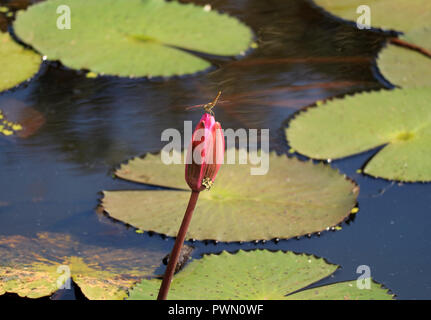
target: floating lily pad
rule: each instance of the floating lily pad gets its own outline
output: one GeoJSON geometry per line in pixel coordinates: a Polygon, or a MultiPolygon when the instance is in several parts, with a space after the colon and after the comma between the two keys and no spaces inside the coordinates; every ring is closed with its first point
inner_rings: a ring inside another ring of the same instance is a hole
{"type": "Polygon", "coordinates": [[[366,5],[370,7],[371,15],[371,25],[376,28],[408,32],[417,29],[421,29],[430,25],[431,17],[431,2],[427,0],[369,0],[364,2],[363,0],[314,0],[315,3],[331,13],[346,20],[356,22],[358,18],[361,14],[356,12],[358,7],[362,5],[366,5]]]}
{"type": "Polygon", "coordinates": [[[31,6],[24,12],[19,12],[14,25],[16,33],[21,39],[52,60],[59,60],[66,66],[76,69],[88,69],[95,73],[124,76],[168,76],[192,73],[208,68],[210,63],[186,50],[190,50],[217,55],[238,55],[249,48],[252,36],[250,29],[233,17],[213,11],[206,11],[203,7],[190,4],[181,4],[176,1],[168,2],[161,0],[130,0],[126,1],[108,0],[54,0],[44,2],[31,6]],[[55,25],[61,15],[57,13],[57,8],[61,5],[69,6],[71,13],[71,29],[59,29],[55,25]]]}
{"type": "MultiPolygon", "coordinates": [[[[383,76],[392,83],[404,88],[419,87],[431,87],[431,59],[420,53],[415,51],[392,45],[390,45],[380,53],[378,59],[378,66],[383,76]]],[[[429,36],[431,39],[431,32],[429,32],[429,36]]]]}
{"type": "Polygon", "coordinates": [[[431,155],[429,151],[431,147],[431,92],[429,88],[411,88],[360,94],[330,101],[320,107],[310,108],[298,114],[296,118],[290,121],[286,134],[290,144],[297,152],[316,159],[332,159],[341,158],[369,150],[381,146],[385,146],[365,166],[364,172],[370,175],[387,179],[403,181],[431,181],[431,155]]]}
{"type": "Polygon", "coordinates": [[[58,280],[60,285],[65,283],[69,269],[71,278],[79,286],[86,297],[90,299],[122,299],[126,297],[128,288],[134,283],[144,277],[153,275],[154,270],[159,266],[164,254],[141,249],[122,249],[84,245],[67,235],[51,233],[40,233],[34,238],[19,236],[0,236],[0,294],[7,292],[16,293],[22,297],[37,298],[50,295],[58,289],[58,280]]]}
{"type": "Polygon", "coordinates": [[[370,7],[371,21],[371,25],[376,28],[401,31],[405,34],[401,36],[403,40],[420,47],[431,50],[431,40],[427,32],[431,27],[431,2],[427,0],[370,0],[365,3],[361,0],[314,0],[316,4],[331,12],[331,13],[344,19],[356,22],[362,13],[357,13],[357,8],[362,5],[366,5],[370,7]]]}
{"type": "Polygon", "coordinates": [[[30,50],[24,48],[18,44],[11,38],[9,34],[0,32],[0,92],[14,87],[22,82],[26,81],[38,72],[41,61],[41,57],[30,50]]]}
{"type": "MultiPolygon", "coordinates": [[[[291,252],[257,250],[253,251],[240,251],[234,254],[223,252],[218,255],[206,255],[201,259],[193,261],[174,277],[169,293],[168,299],[191,300],[201,299],[216,300],[224,300],[231,299],[235,300],[312,299],[393,299],[392,295],[380,285],[371,281],[371,289],[359,289],[356,285],[356,281],[337,283],[303,291],[298,291],[333,274],[338,266],[325,262],[324,259],[303,254],[299,255],[291,252]]],[[[161,280],[156,279],[142,281],[131,290],[129,299],[135,300],[156,299],[161,280]]]]}
{"type": "MultiPolygon", "coordinates": [[[[187,238],[201,240],[210,239],[222,241],[247,241],[280,238],[291,238],[321,231],[338,224],[347,218],[355,204],[359,189],[355,184],[327,165],[301,161],[272,153],[269,155],[269,172],[264,175],[250,175],[250,169],[255,166],[247,164],[223,164],[213,186],[210,191],[201,192],[188,233],[187,238]]],[[[190,196],[190,192],[184,180],[184,165],[164,165],[159,155],[148,154],[145,158],[135,158],[115,172],[120,177],[137,182],[160,185],[176,188],[187,188],[187,191],[160,190],[154,191],[105,191],[102,203],[105,210],[110,216],[143,230],[152,231],[170,236],[176,236],[190,196]]]]}

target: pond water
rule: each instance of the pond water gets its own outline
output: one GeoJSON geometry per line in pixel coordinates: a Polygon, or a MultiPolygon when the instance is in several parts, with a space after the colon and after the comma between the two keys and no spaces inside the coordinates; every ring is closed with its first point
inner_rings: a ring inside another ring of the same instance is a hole
{"type": "MultiPolygon", "coordinates": [[[[376,30],[358,31],[354,26],[326,14],[305,0],[221,0],[208,2],[213,8],[238,17],[254,30],[260,47],[242,59],[207,57],[214,65],[212,69],[197,75],[164,79],[123,79],[112,77],[86,78],[85,73],[70,70],[55,62],[45,62],[34,80],[13,90],[0,94],[0,107],[9,117],[30,124],[23,137],[0,137],[0,236],[20,235],[33,238],[39,232],[68,233],[83,243],[110,248],[147,248],[167,255],[175,240],[157,235],[137,234],[134,229],[111,219],[97,210],[102,190],[147,189],[152,188],[112,178],[115,167],[131,157],[161,150],[164,144],[159,137],[165,128],[175,128],[183,132],[183,120],[199,120],[201,112],[186,111],[185,107],[210,101],[219,89],[227,103],[217,105],[216,116],[225,128],[270,128],[270,148],[286,154],[289,149],[284,134],[287,119],[298,110],[319,100],[366,90],[376,90],[391,87],[380,77],[375,65],[375,58],[387,35],[376,30]]],[[[232,243],[194,242],[193,257],[198,258],[204,253],[260,248],[276,250],[291,250],[320,256],[342,267],[332,277],[317,284],[356,279],[360,275],[355,272],[359,265],[369,265],[373,279],[389,288],[401,299],[431,298],[431,257],[429,253],[431,210],[430,184],[398,184],[362,175],[356,172],[376,151],[370,152],[330,163],[357,182],[361,190],[358,201],[360,210],[353,220],[342,225],[342,230],[299,239],[250,243],[232,243]]],[[[0,1],[13,8],[25,6],[28,1],[0,1]]],[[[1,19],[0,27],[6,28],[6,21],[1,19]]],[[[165,269],[160,260],[159,274],[165,269]]]]}

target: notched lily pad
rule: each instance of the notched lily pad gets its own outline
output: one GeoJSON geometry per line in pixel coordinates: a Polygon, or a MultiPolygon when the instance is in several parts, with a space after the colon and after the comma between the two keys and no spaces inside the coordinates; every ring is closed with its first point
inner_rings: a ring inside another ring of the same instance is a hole
{"type": "MultiPolygon", "coordinates": [[[[201,192],[188,233],[186,238],[199,240],[238,241],[267,240],[278,238],[291,238],[321,231],[338,224],[347,218],[355,204],[359,189],[355,184],[327,165],[301,161],[272,153],[268,155],[269,161],[269,172],[264,175],[250,175],[250,169],[255,166],[247,164],[227,164],[223,164],[213,186],[210,191],[201,192]]],[[[104,191],[102,206],[111,217],[129,224],[142,230],[152,231],[170,236],[176,236],[190,196],[190,191],[151,190],[153,191],[104,191]]],[[[115,173],[120,177],[132,181],[175,188],[187,188],[184,178],[184,165],[163,165],[160,154],[133,159],[123,166],[115,173]]]]}
{"type": "MultiPolygon", "coordinates": [[[[191,257],[192,251],[193,253],[194,248],[193,246],[189,246],[185,244],[183,244],[180,253],[175,269],[175,273],[179,272],[186,264],[191,257]]],[[[165,256],[163,260],[163,264],[167,265],[169,262],[170,256],[170,252],[169,254],[165,256]]]]}
{"type": "Polygon", "coordinates": [[[70,276],[88,299],[124,299],[127,295],[127,290],[137,281],[145,277],[153,275],[154,270],[158,267],[163,256],[163,253],[139,249],[122,249],[84,245],[75,240],[68,235],[51,233],[40,233],[34,239],[21,236],[0,236],[0,295],[9,292],[16,293],[22,297],[37,298],[53,294],[70,276]]]}
{"type": "Polygon", "coordinates": [[[373,27],[391,30],[395,30],[405,32],[421,29],[430,25],[431,17],[431,2],[427,0],[369,0],[364,2],[363,0],[313,0],[317,5],[322,7],[331,13],[346,20],[356,22],[361,13],[356,12],[358,7],[362,5],[366,5],[370,7],[371,15],[371,23],[373,27]]]}
{"type": "Polygon", "coordinates": [[[35,134],[45,123],[45,118],[43,114],[32,107],[28,104],[22,101],[11,98],[10,99],[6,98],[1,100],[0,107],[0,132],[7,136],[13,134],[20,138],[27,138],[35,134]]]}
{"type": "MultiPolygon", "coordinates": [[[[261,300],[326,299],[349,299],[353,300],[362,299],[371,299],[386,300],[393,299],[393,295],[377,283],[371,282],[371,289],[358,289],[355,281],[330,284],[325,286],[306,290],[302,290],[313,283],[328,277],[339,267],[328,263],[324,259],[302,254],[298,255],[291,252],[256,250],[254,251],[240,251],[232,255],[225,251],[218,255],[206,255],[202,258],[193,261],[174,277],[169,294],[168,299],[191,300],[203,299],[214,300],[225,300],[229,299],[238,300],[261,300]]],[[[133,300],[156,299],[161,280],[153,279],[151,280],[143,280],[130,291],[129,299],[133,300]]]]}
{"type": "Polygon", "coordinates": [[[194,51],[217,55],[238,55],[249,48],[252,37],[250,29],[233,17],[213,11],[206,11],[203,7],[190,4],[181,4],[176,1],[168,2],[161,0],[130,0],[126,1],[108,0],[52,0],[33,5],[24,12],[19,12],[14,24],[15,32],[21,39],[52,60],[59,60],[66,66],[76,69],[87,69],[97,74],[103,74],[125,76],[168,76],[194,73],[208,68],[210,63],[189,51],[194,51]],[[56,10],[60,5],[69,7],[71,12],[71,29],[60,29],[54,26],[60,17],[56,10]]]}
{"type": "MultiPolygon", "coordinates": [[[[419,87],[427,87],[431,88],[431,58],[426,56],[423,54],[413,50],[393,45],[389,45],[380,52],[378,59],[378,66],[383,76],[394,84],[404,88],[419,87]]],[[[424,39],[421,43],[427,43],[431,51],[431,27],[430,29],[421,33],[421,37],[424,39]]],[[[407,41],[412,42],[412,38],[407,38],[407,41]]]]}
{"type": "Polygon", "coordinates": [[[431,92],[429,88],[413,88],[358,94],[340,99],[335,99],[319,107],[310,108],[300,113],[290,121],[286,134],[290,145],[301,154],[318,159],[334,159],[341,158],[366,151],[381,146],[385,146],[365,166],[364,172],[372,176],[401,181],[431,181],[431,155],[429,151],[431,147],[431,92]]]}
{"type": "Polygon", "coordinates": [[[37,54],[21,46],[12,39],[9,34],[0,32],[0,92],[6,90],[10,89],[34,76],[38,72],[42,58],[37,54]]]}

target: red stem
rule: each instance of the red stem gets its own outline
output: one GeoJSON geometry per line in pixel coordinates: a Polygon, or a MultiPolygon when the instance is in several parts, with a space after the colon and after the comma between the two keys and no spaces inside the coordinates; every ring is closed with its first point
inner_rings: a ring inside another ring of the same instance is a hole
{"type": "Polygon", "coordinates": [[[413,50],[414,50],[422,54],[431,58],[431,51],[428,50],[424,48],[411,43],[410,43],[398,38],[390,38],[390,43],[413,50]]]}
{"type": "Polygon", "coordinates": [[[173,248],[169,258],[168,264],[163,279],[159,292],[157,300],[166,300],[170,286],[174,273],[186,235],[198,198],[200,191],[192,191],[188,205],[180,228],[173,248]]]}

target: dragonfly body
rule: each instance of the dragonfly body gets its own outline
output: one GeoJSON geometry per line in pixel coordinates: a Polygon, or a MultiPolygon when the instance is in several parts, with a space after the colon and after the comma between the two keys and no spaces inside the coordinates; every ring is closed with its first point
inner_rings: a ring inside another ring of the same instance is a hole
{"type": "Polygon", "coordinates": [[[214,116],[214,113],[212,109],[214,108],[217,103],[219,98],[221,94],[221,92],[220,90],[214,100],[206,104],[196,105],[197,106],[188,107],[187,110],[189,109],[200,108],[200,107],[204,108],[205,112],[206,112],[214,116]]]}

